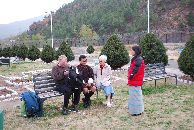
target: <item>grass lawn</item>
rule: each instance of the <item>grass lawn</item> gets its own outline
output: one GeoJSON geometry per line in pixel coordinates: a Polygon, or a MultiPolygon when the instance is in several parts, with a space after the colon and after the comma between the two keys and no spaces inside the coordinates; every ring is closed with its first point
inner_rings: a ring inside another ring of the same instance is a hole
{"type": "MultiPolygon", "coordinates": [[[[148,129],[159,130],[172,129],[185,130],[194,129],[194,86],[177,86],[166,84],[165,86],[162,82],[158,82],[158,87],[153,87],[155,86],[146,83],[143,87],[144,99],[145,107],[145,111],[143,115],[137,117],[133,117],[128,114],[127,104],[128,96],[128,88],[126,84],[126,73],[120,72],[114,72],[113,75],[121,78],[123,80],[119,80],[113,83],[114,88],[116,93],[114,97],[114,106],[108,109],[104,103],[105,99],[102,90],[99,94],[98,100],[95,95],[92,98],[92,106],[86,110],[82,106],[82,102],[80,102],[80,111],[77,113],[73,113],[73,112],[66,116],[62,115],[60,109],[63,101],[63,97],[60,97],[49,99],[45,102],[44,107],[45,113],[44,117],[32,118],[25,118],[20,116],[20,108],[18,107],[5,110],[5,114],[4,127],[5,130],[90,130],[105,130],[109,129],[116,130],[126,130],[137,129],[144,130],[148,129]]],[[[0,75],[20,75],[21,72],[34,70],[51,68],[53,64],[49,64],[37,63],[33,62],[31,63],[27,63],[15,64],[10,68],[4,67],[0,67],[0,75]]]]}
{"type": "Polygon", "coordinates": [[[86,129],[99,130],[113,129],[113,130],[146,129],[162,129],[160,130],[169,129],[173,129],[186,130],[194,128],[194,95],[194,86],[181,86],[177,87],[170,85],[162,85],[155,88],[147,86],[144,86],[144,91],[145,111],[143,115],[137,117],[133,117],[128,114],[127,105],[128,94],[128,90],[126,85],[122,85],[115,87],[116,94],[114,97],[114,106],[111,108],[107,108],[103,103],[105,100],[101,91],[98,100],[94,95],[92,101],[92,106],[88,109],[83,109],[81,102],[80,105],[80,111],[77,113],[70,113],[70,115],[64,116],[60,113],[60,109],[63,100],[62,97],[57,98],[48,100],[44,103],[45,116],[38,118],[25,118],[20,116],[20,109],[18,108],[6,111],[5,116],[5,130],[44,130],[65,130],[63,129],[72,130],[77,129],[82,130],[86,129]]]}

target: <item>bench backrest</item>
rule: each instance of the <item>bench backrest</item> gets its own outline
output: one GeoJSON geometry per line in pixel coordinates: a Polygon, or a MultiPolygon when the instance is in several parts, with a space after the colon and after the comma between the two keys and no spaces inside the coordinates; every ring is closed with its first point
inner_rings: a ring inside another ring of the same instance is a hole
{"type": "Polygon", "coordinates": [[[155,64],[148,64],[145,66],[145,70],[144,77],[151,77],[159,75],[166,74],[165,69],[165,65],[162,63],[157,63],[155,64]]]}
{"type": "Polygon", "coordinates": [[[55,81],[54,80],[51,75],[51,72],[45,72],[41,73],[33,75],[33,77],[34,89],[36,93],[43,93],[51,91],[54,91],[56,87],[55,81]]]}
{"type": "Polygon", "coordinates": [[[5,64],[5,63],[10,64],[10,59],[8,58],[1,58],[0,61],[0,63],[5,64]]]}

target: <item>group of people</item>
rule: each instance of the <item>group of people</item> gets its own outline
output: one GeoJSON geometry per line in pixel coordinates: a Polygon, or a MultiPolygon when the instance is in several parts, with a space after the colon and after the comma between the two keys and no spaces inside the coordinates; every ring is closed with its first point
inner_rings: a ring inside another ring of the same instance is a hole
{"type": "MultiPolygon", "coordinates": [[[[61,55],[58,59],[58,64],[52,68],[52,76],[54,79],[56,83],[56,90],[64,94],[64,101],[62,114],[67,115],[68,113],[68,106],[70,97],[73,92],[72,105],[72,110],[76,112],[78,111],[78,106],[80,99],[80,95],[82,91],[84,95],[84,98],[82,99],[84,108],[90,107],[91,103],[90,97],[94,94],[94,93],[97,89],[101,89],[104,91],[107,104],[106,102],[107,107],[111,107],[112,105],[112,99],[114,94],[114,90],[110,80],[111,78],[111,69],[110,65],[107,64],[107,56],[102,54],[99,58],[99,64],[93,67],[93,68],[88,65],[87,64],[87,57],[84,55],[80,55],[79,60],[79,64],[76,68],[77,77],[74,83],[69,79],[70,71],[70,67],[68,64],[67,58],[65,55],[61,55]]],[[[131,60],[131,63],[128,72],[128,82],[129,92],[128,109],[129,113],[133,116],[137,116],[142,114],[144,111],[144,104],[143,100],[142,87],[141,87],[143,83],[144,71],[145,66],[143,58],[141,56],[141,48],[138,46],[133,46],[131,49],[131,53],[133,57],[131,60]]]]}
{"type": "Polygon", "coordinates": [[[72,111],[78,112],[78,106],[80,99],[80,95],[82,91],[84,95],[84,98],[82,99],[84,108],[90,107],[91,103],[90,97],[95,93],[96,89],[102,89],[104,90],[107,101],[107,107],[111,107],[112,105],[112,98],[114,94],[114,91],[110,81],[111,75],[111,68],[106,62],[107,60],[107,56],[103,55],[102,54],[99,58],[99,64],[97,65],[93,68],[88,65],[87,64],[87,57],[84,55],[80,55],[79,58],[79,65],[77,66],[75,71],[77,76],[76,76],[75,80],[71,80],[71,68],[68,63],[67,58],[65,55],[60,55],[62,56],[59,56],[57,65],[52,68],[52,76],[55,81],[56,85],[56,91],[58,91],[64,95],[63,111],[62,112],[65,116],[69,113],[67,107],[68,109],[69,100],[71,96],[72,95],[73,95],[72,102],[72,111]]]}

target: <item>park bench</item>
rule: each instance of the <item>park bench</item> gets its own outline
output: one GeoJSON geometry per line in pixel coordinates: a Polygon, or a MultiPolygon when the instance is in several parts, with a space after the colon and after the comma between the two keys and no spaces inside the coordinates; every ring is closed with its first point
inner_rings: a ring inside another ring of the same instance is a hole
{"type": "Polygon", "coordinates": [[[10,63],[10,58],[0,58],[0,66],[3,65],[8,65],[10,68],[11,61],[10,63]]]}
{"type": "Polygon", "coordinates": [[[36,74],[33,75],[33,79],[34,89],[35,93],[40,97],[40,106],[42,111],[44,101],[48,99],[49,98],[61,96],[64,94],[57,92],[59,91],[54,90],[56,89],[56,85],[54,79],[52,78],[51,71],[47,71],[49,72],[44,72],[36,74]]]}
{"type": "Polygon", "coordinates": [[[145,67],[144,79],[142,80],[145,82],[149,81],[153,81],[154,79],[155,83],[155,87],[156,85],[156,81],[162,79],[164,79],[166,84],[166,79],[172,77],[174,77],[176,82],[176,86],[177,84],[177,75],[175,74],[167,74],[165,71],[165,65],[162,63],[157,63],[155,64],[147,64],[145,67]]]}

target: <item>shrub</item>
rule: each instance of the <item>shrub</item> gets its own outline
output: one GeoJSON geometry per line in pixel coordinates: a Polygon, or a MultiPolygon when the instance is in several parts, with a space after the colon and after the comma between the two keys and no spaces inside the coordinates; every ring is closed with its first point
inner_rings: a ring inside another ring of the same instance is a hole
{"type": "Polygon", "coordinates": [[[58,49],[56,53],[56,58],[57,58],[61,55],[66,55],[67,59],[69,60],[67,61],[71,61],[75,59],[75,57],[73,53],[73,52],[70,47],[67,43],[63,41],[58,49]]]}
{"type": "Polygon", "coordinates": [[[12,55],[13,57],[18,56],[19,52],[19,46],[15,45],[12,47],[12,55]]]}
{"type": "Polygon", "coordinates": [[[94,52],[95,50],[92,45],[89,45],[86,51],[90,54],[94,52]]]}
{"type": "Polygon", "coordinates": [[[180,70],[184,72],[183,73],[190,75],[192,78],[193,80],[194,78],[194,35],[193,35],[190,40],[186,43],[185,47],[182,51],[178,59],[178,65],[180,70]]]}
{"type": "Polygon", "coordinates": [[[99,55],[106,55],[108,59],[107,58],[107,62],[111,67],[112,69],[116,69],[121,67],[130,62],[128,61],[130,60],[128,52],[125,47],[123,43],[121,43],[121,42],[116,35],[114,35],[110,37],[107,42],[103,47],[101,51],[101,54],[99,55]]]}
{"type": "Polygon", "coordinates": [[[55,53],[54,49],[49,45],[45,45],[43,48],[41,55],[41,58],[44,62],[49,63],[53,61],[55,57],[54,58],[55,53]]]}
{"type": "Polygon", "coordinates": [[[24,61],[27,56],[28,54],[28,49],[26,45],[24,44],[23,44],[19,47],[18,56],[18,57],[23,59],[24,61]]]}
{"type": "Polygon", "coordinates": [[[5,47],[7,48],[3,48],[1,53],[3,57],[11,57],[11,53],[12,51],[10,47],[5,47]]]}
{"type": "Polygon", "coordinates": [[[142,57],[143,57],[146,64],[160,63],[163,62],[166,66],[168,62],[168,57],[166,53],[166,50],[163,44],[154,34],[150,33],[148,34],[147,34],[141,39],[139,44],[142,49],[142,57]]]}
{"type": "Polygon", "coordinates": [[[33,44],[31,48],[29,48],[28,54],[28,58],[33,61],[34,61],[39,58],[40,58],[40,52],[41,54],[40,50],[35,46],[33,44]]]}

